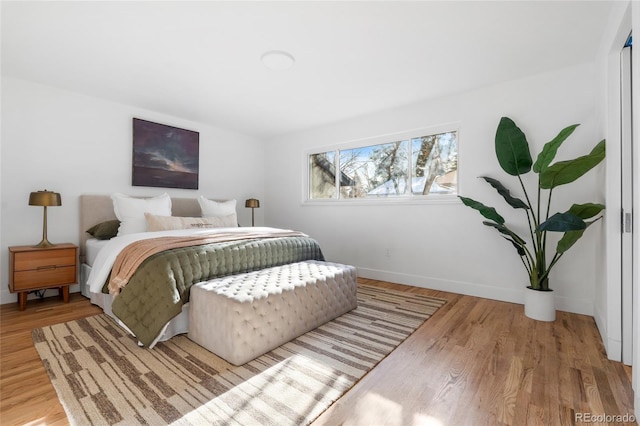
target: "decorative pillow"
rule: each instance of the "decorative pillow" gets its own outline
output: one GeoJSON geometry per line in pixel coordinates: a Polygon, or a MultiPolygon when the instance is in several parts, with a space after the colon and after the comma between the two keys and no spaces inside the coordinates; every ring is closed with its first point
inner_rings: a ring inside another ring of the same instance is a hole
{"type": "Polygon", "coordinates": [[[184,229],[196,229],[228,227],[236,227],[237,225],[235,214],[224,216],[204,218],[202,217],[188,217],[166,216],[161,216],[145,213],[147,231],[158,231],[184,229]]]}
{"type": "Polygon", "coordinates": [[[210,200],[202,196],[199,196],[198,199],[201,209],[201,217],[219,217],[223,216],[234,215],[236,218],[235,222],[237,227],[236,201],[235,199],[221,202],[210,200]]]}
{"type": "Polygon", "coordinates": [[[116,219],[117,220],[111,220],[99,223],[95,225],[86,231],[88,233],[95,238],[101,240],[107,240],[117,236],[119,227],[120,225],[120,221],[116,219]]]}
{"type": "Polygon", "coordinates": [[[136,198],[118,193],[111,195],[114,206],[114,211],[117,217],[121,222],[118,232],[118,236],[146,231],[146,222],[145,213],[150,213],[163,216],[171,216],[171,200],[168,194],[164,193],[158,196],[150,198],[136,198]]]}

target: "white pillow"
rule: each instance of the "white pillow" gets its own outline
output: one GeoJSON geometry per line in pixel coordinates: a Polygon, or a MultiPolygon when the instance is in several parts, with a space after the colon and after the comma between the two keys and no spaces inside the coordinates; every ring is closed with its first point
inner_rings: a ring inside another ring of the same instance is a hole
{"type": "MultiPolygon", "coordinates": [[[[236,210],[236,199],[220,202],[208,199],[203,196],[199,196],[198,199],[201,209],[201,217],[217,217],[233,215],[237,218],[236,210]]],[[[237,219],[236,220],[236,227],[237,225],[237,219]]]]}
{"type": "Polygon", "coordinates": [[[171,200],[168,194],[164,193],[158,196],[150,198],[136,198],[115,192],[111,197],[113,201],[115,215],[121,222],[118,232],[118,236],[146,231],[146,222],[145,213],[149,213],[164,216],[171,216],[171,200]]]}
{"type": "Polygon", "coordinates": [[[236,215],[231,215],[216,217],[188,217],[166,216],[162,216],[145,213],[147,231],[159,231],[185,229],[202,229],[228,227],[237,227],[236,215]]]}

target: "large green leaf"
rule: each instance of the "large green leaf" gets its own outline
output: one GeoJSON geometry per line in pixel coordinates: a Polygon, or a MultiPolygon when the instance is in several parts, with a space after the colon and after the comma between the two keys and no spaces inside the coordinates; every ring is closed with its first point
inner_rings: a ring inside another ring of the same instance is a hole
{"type": "Polygon", "coordinates": [[[584,204],[573,204],[568,212],[569,212],[579,217],[584,220],[589,219],[599,214],[606,207],[602,204],[590,203],[586,203],[584,204]]]}
{"type": "Polygon", "coordinates": [[[544,171],[555,157],[558,149],[561,145],[573,132],[580,124],[575,124],[565,128],[551,141],[546,144],[538,156],[536,161],[533,166],[533,171],[537,173],[544,171]]]}
{"type": "Polygon", "coordinates": [[[526,252],[522,245],[519,244],[511,238],[503,237],[504,238],[512,244],[516,249],[519,255],[522,257],[526,255],[526,252]]]}
{"type": "Polygon", "coordinates": [[[545,231],[562,232],[582,230],[586,229],[586,224],[581,218],[570,212],[564,213],[556,213],[538,227],[538,231],[545,231]]]}
{"type": "MultiPolygon", "coordinates": [[[[557,253],[563,253],[570,249],[582,236],[586,229],[600,218],[590,222],[585,222],[586,226],[585,229],[570,231],[566,232],[558,242],[556,249],[557,253]]],[[[574,204],[568,211],[584,220],[591,218],[599,214],[605,207],[603,204],[586,203],[584,204],[574,204]]]]}
{"type": "Polygon", "coordinates": [[[502,196],[509,205],[515,208],[529,209],[529,206],[525,202],[520,199],[511,196],[510,192],[502,183],[495,179],[488,177],[483,176],[482,179],[489,183],[492,187],[496,189],[498,193],[502,196]]]}
{"type": "Polygon", "coordinates": [[[480,202],[474,200],[470,198],[459,196],[462,202],[467,206],[479,211],[484,217],[497,223],[502,224],[506,221],[504,219],[493,207],[486,206],[480,202]]]}
{"type": "Polygon", "coordinates": [[[563,236],[558,242],[556,249],[557,253],[563,253],[570,249],[582,236],[585,231],[585,229],[581,230],[571,231],[566,232],[563,236]]]}
{"type": "Polygon", "coordinates": [[[522,238],[506,227],[502,224],[487,221],[483,221],[483,224],[486,226],[492,227],[496,229],[501,233],[505,235],[507,235],[513,238],[516,242],[522,246],[526,245],[526,241],[522,238]]]}
{"type": "Polygon", "coordinates": [[[563,236],[558,242],[556,250],[557,252],[562,254],[571,248],[582,236],[586,229],[594,223],[598,221],[600,218],[589,222],[586,222],[586,226],[585,230],[570,231],[566,232],[563,236]]]}
{"type": "Polygon", "coordinates": [[[565,184],[570,183],[582,176],[601,162],[605,157],[605,140],[601,140],[588,155],[582,156],[572,160],[558,162],[550,166],[540,173],[539,182],[541,188],[550,189],[565,184]]]}
{"type": "Polygon", "coordinates": [[[498,161],[503,170],[507,173],[514,176],[526,173],[531,170],[532,162],[528,143],[524,134],[510,118],[506,117],[502,117],[497,129],[495,139],[495,148],[498,161]]]}

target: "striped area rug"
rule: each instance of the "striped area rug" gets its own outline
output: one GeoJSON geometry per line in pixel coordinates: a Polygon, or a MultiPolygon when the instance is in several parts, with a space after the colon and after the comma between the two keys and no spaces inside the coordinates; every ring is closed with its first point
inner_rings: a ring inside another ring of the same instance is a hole
{"type": "Polygon", "coordinates": [[[446,301],[418,295],[361,285],[358,289],[358,308],[242,366],[233,366],[181,335],[156,345],[152,350],[138,347],[134,340],[104,314],[33,330],[33,340],[71,424],[84,425],[88,424],[213,425],[301,425],[310,423],[413,332],[446,301]]]}

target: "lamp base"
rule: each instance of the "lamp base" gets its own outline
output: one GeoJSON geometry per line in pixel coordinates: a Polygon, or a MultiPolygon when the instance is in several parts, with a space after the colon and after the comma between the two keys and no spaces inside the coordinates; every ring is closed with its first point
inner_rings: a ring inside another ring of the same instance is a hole
{"type": "Polygon", "coordinates": [[[56,245],[50,242],[45,238],[41,241],[41,242],[33,246],[35,248],[43,248],[52,247],[56,245]]]}
{"type": "Polygon", "coordinates": [[[55,245],[48,241],[47,234],[47,207],[45,204],[43,214],[43,229],[42,238],[41,242],[34,246],[36,248],[43,248],[55,246],[55,245]]]}

